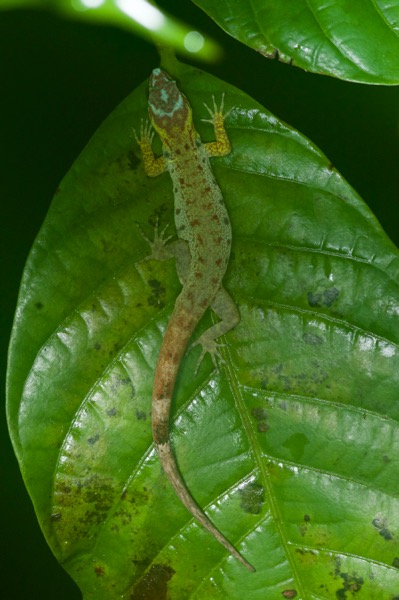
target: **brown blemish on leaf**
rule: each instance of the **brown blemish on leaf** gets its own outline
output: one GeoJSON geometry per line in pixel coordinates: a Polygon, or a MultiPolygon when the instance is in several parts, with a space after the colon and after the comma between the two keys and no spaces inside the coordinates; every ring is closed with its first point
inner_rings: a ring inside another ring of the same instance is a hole
{"type": "Polygon", "coordinates": [[[258,423],[257,429],[259,433],[266,433],[269,429],[269,425],[265,422],[261,422],[263,423],[258,423]]]}
{"type": "Polygon", "coordinates": [[[285,598],[290,599],[294,598],[297,596],[297,592],[295,589],[291,589],[289,590],[285,590],[282,592],[282,596],[285,598]]]}
{"type": "Polygon", "coordinates": [[[105,573],[105,568],[103,566],[99,565],[95,567],[94,566],[94,571],[97,577],[102,577],[105,573]]]}
{"type": "Polygon", "coordinates": [[[267,421],[268,419],[268,414],[267,412],[264,408],[258,407],[252,409],[251,413],[257,422],[257,428],[258,432],[263,433],[267,432],[268,431],[270,426],[269,425],[267,421]]]}
{"type": "Polygon", "coordinates": [[[268,414],[266,410],[260,407],[255,407],[257,408],[253,408],[251,412],[252,416],[258,421],[262,421],[267,420],[268,416],[268,414]]]}
{"type": "Polygon", "coordinates": [[[62,515],[62,519],[57,520],[52,523],[54,529],[61,540],[67,538],[71,544],[86,538],[91,527],[96,527],[103,524],[115,499],[115,492],[112,478],[102,478],[96,475],[92,475],[85,478],[71,478],[71,484],[67,485],[63,482],[57,483],[54,494],[54,505],[62,515]]]}
{"type": "Polygon", "coordinates": [[[129,597],[129,600],[166,600],[168,596],[168,582],[173,576],[175,572],[172,568],[167,565],[155,564],[149,570],[137,584],[129,597]]]}

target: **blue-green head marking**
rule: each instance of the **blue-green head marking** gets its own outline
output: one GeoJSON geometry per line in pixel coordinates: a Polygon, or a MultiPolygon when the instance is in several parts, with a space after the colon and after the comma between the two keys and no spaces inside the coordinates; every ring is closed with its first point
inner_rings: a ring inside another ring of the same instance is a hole
{"type": "Polygon", "coordinates": [[[159,135],[163,143],[167,144],[168,138],[174,138],[182,133],[191,122],[192,116],[191,108],[187,99],[180,91],[177,86],[175,81],[171,79],[167,73],[160,68],[156,68],[152,72],[149,79],[149,91],[148,108],[150,120],[154,128],[159,135]]]}

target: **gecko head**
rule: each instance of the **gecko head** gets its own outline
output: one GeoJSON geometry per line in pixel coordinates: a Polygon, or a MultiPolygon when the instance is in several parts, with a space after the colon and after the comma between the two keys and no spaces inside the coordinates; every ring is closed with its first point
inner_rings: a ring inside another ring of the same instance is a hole
{"type": "Polygon", "coordinates": [[[192,114],[190,105],[187,99],[180,91],[177,86],[175,81],[170,78],[166,72],[159,68],[157,68],[152,71],[149,81],[149,97],[148,101],[149,111],[149,115],[151,123],[165,145],[168,145],[168,141],[177,136],[181,136],[182,132],[187,124],[191,123],[192,114]]]}

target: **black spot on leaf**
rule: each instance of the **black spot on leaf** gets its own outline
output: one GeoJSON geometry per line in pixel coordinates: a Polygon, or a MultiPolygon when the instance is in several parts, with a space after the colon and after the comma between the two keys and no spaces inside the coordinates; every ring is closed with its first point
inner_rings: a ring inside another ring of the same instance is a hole
{"type": "Polygon", "coordinates": [[[255,482],[251,482],[243,488],[238,491],[241,497],[240,507],[246,512],[257,515],[261,512],[261,509],[264,502],[264,490],[263,486],[255,482]]]}
{"type": "Polygon", "coordinates": [[[96,435],[89,438],[88,439],[88,443],[91,445],[93,445],[99,440],[100,436],[101,435],[97,434],[96,435]]]}

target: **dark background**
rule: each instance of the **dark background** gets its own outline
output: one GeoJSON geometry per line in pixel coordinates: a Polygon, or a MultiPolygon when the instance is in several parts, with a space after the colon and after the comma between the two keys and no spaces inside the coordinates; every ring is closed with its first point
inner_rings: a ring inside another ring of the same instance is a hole
{"type": "MultiPolygon", "coordinates": [[[[30,248],[45,216],[57,185],[104,118],[141,82],[158,63],[157,55],[151,45],[122,30],[64,20],[49,12],[0,12],[0,207],[2,288],[1,292],[0,329],[2,390],[6,363],[6,354],[21,274],[30,248]]],[[[217,65],[202,67],[247,92],[280,118],[298,129],[320,147],[337,168],[366,201],[395,243],[399,243],[399,88],[358,85],[306,73],[288,65],[265,59],[227,36],[195,6],[165,0],[159,4],[174,6],[174,12],[198,28],[208,32],[221,43],[225,50],[225,59],[217,65]]],[[[0,564],[4,572],[0,579],[0,596],[5,600],[72,600],[82,598],[79,590],[58,564],[43,538],[9,441],[5,419],[0,422],[2,547],[4,552],[0,564]]]]}

